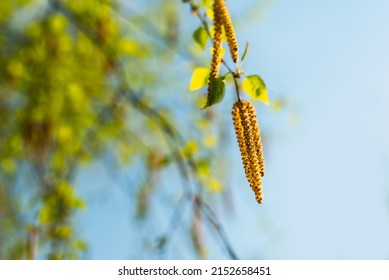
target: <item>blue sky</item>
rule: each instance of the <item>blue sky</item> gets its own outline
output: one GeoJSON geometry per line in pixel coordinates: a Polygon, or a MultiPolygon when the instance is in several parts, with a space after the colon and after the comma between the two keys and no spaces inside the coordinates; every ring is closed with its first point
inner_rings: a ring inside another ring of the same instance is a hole
{"type": "MultiPolygon", "coordinates": [[[[381,259],[389,257],[389,134],[388,121],[389,87],[388,81],[389,65],[389,1],[287,1],[278,0],[265,5],[267,10],[250,11],[250,24],[239,24],[238,39],[242,47],[246,41],[250,41],[250,51],[244,67],[248,73],[259,74],[264,78],[269,89],[270,98],[283,97],[289,101],[285,111],[275,112],[261,104],[256,103],[260,127],[266,134],[267,147],[265,156],[267,172],[263,182],[265,197],[263,205],[257,205],[245,180],[242,168],[238,166],[231,177],[236,203],[234,212],[222,218],[228,234],[241,258],[294,259],[381,259]],[[298,115],[298,122],[293,124],[289,121],[290,115],[298,115]]],[[[137,255],[142,248],[136,240],[143,234],[132,230],[136,225],[128,222],[134,217],[128,206],[131,202],[130,196],[123,195],[121,188],[111,188],[112,183],[120,185],[98,171],[104,167],[97,165],[78,178],[79,185],[85,185],[93,175],[96,179],[96,187],[110,196],[104,203],[91,199],[87,209],[79,217],[80,230],[92,247],[88,258],[126,258],[137,255]]],[[[247,14],[247,9],[254,3],[261,5],[258,1],[244,0],[237,3],[227,1],[234,19],[247,14]]],[[[217,241],[208,241],[214,252],[210,258],[225,258],[217,241]]],[[[233,162],[239,163],[237,147],[233,146],[230,152],[233,162]]],[[[91,194],[84,188],[83,193],[91,194]]],[[[197,22],[193,19],[193,29],[197,22]]]]}
{"type": "Polygon", "coordinates": [[[389,3],[385,1],[278,1],[268,9],[266,16],[257,25],[243,31],[248,33],[247,38],[257,38],[251,42],[252,49],[256,50],[254,62],[248,60],[246,68],[256,70],[258,66],[270,89],[285,96],[298,106],[299,122],[296,126],[288,127],[272,124],[279,117],[263,109],[265,127],[269,127],[274,142],[270,145],[268,171],[264,184],[269,186],[268,213],[282,230],[282,238],[269,255],[274,258],[325,259],[342,258],[351,259],[387,258],[389,254],[389,218],[388,195],[389,191],[388,168],[388,112],[387,108],[389,87],[387,81],[389,54],[389,43],[387,33],[389,14],[389,3]]]}

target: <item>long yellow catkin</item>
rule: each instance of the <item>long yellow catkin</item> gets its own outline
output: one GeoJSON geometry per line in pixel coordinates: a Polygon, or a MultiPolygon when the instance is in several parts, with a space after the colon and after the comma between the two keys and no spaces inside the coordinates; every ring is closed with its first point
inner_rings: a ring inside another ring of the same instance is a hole
{"type": "Polygon", "coordinates": [[[264,161],[262,151],[262,147],[259,127],[257,121],[254,107],[249,101],[237,101],[233,107],[232,113],[234,126],[237,139],[247,180],[255,194],[257,202],[261,204],[263,199],[262,192],[262,180],[261,178],[264,174],[264,161]]]}
{"type": "Polygon", "coordinates": [[[213,79],[219,76],[219,72],[222,59],[222,23],[221,12],[220,1],[216,0],[213,5],[214,17],[214,29],[213,46],[212,63],[211,61],[210,77],[208,81],[208,93],[206,106],[211,98],[210,93],[211,95],[211,83],[213,79]]]}
{"type": "Polygon", "coordinates": [[[231,19],[228,10],[224,1],[225,0],[215,0],[215,2],[220,2],[220,6],[221,12],[220,10],[222,21],[222,23],[224,27],[226,34],[227,41],[232,59],[235,63],[238,61],[239,57],[238,51],[239,51],[238,43],[237,42],[235,33],[231,19]]]}
{"type": "Polygon", "coordinates": [[[213,5],[214,17],[214,29],[213,48],[213,52],[211,66],[210,76],[213,78],[217,77],[219,74],[222,56],[221,52],[222,46],[222,26],[221,1],[217,0],[215,0],[213,5]]]}

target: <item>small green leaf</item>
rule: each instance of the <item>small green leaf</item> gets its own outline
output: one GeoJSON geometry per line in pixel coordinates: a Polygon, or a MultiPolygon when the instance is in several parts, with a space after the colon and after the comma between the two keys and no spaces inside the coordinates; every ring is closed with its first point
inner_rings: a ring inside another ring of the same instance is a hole
{"type": "Polygon", "coordinates": [[[221,102],[224,97],[225,89],[225,84],[224,77],[219,77],[215,78],[210,78],[209,83],[209,87],[208,92],[207,101],[203,109],[204,109],[220,102],[221,102]]]}
{"type": "Polygon", "coordinates": [[[203,87],[207,85],[208,81],[208,78],[210,71],[208,68],[197,67],[193,72],[189,87],[189,92],[194,91],[203,87]]]}
{"type": "Polygon", "coordinates": [[[245,59],[249,49],[249,44],[247,41],[246,44],[244,52],[241,59],[241,62],[242,64],[245,59]]]}
{"type": "Polygon", "coordinates": [[[244,80],[242,85],[243,89],[248,95],[254,99],[259,100],[263,102],[267,105],[269,105],[268,93],[267,92],[266,86],[264,82],[260,76],[256,75],[250,75],[252,76],[247,76],[244,80]]]}
{"type": "Polygon", "coordinates": [[[206,46],[208,39],[208,35],[206,29],[203,27],[199,27],[194,31],[193,36],[194,41],[196,42],[201,49],[202,50],[204,50],[206,46]]]}

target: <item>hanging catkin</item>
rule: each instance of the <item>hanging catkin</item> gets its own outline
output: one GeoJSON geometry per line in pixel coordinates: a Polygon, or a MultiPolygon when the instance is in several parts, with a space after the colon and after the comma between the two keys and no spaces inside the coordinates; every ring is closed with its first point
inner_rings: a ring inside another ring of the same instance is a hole
{"type": "Polygon", "coordinates": [[[215,78],[219,77],[219,72],[222,59],[222,23],[221,12],[220,1],[216,0],[213,5],[214,19],[214,27],[213,48],[212,61],[211,63],[210,76],[208,80],[207,102],[204,108],[210,103],[211,97],[211,84],[215,78]]]}
{"type": "Polygon", "coordinates": [[[217,77],[219,75],[219,71],[221,63],[222,56],[221,52],[222,48],[222,15],[221,2],[223,2],[219,0],[215,0],[213,5],[214,17],[214,27],[213,48],[212,60],[211,64],[210,77],[213,78],[217,77]]]}
{"type": "Polygon", "coordinates": [[[255,110],[253,106],[249,103],[247,101],[248,105],[249,114],[251,117],[251,124],[252,130],[256,133],[252,133],[254,138],[253,140],[255,144],[256,152],[259,164],[261,177],[263,177],[265,174],[264,160],[262,146],[260,134],[260,131],[256,116],[255,110]]]}
{"type": "Polygon", "coordinates": [[[243,164],[246,176],[249,183],[256,196],[256,200],[260,203],[262,202],[262,182],[261,178],[264,174],[264,161],[262,151],[262,147],[259,127],[256,118],[255,110],[252,104],[247,101],[238,101],[234,104],[232,112],[234,125],[237,139],[239,146],[243,164]]]}
{"type": "Polygon", "coordinates": [[[237,62],[239,58],[238,51],[239,50],[238,45],[236,38],[235,32],[233,26],[228,10],[224,1],[225,0],[215,0],[215,2],[220,2],[220,10],[222,20],[222,24],[225,30],[227,41],[232,59],[235,63],[237,62]]]}

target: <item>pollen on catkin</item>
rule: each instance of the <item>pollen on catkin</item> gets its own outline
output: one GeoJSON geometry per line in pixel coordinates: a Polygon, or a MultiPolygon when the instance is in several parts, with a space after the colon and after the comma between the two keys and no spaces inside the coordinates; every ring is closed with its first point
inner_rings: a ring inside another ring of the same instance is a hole
{"type": "Polygon", "coordinates": [[[247,180],[255,194],[257,202],[261,203],[263,199],[262,192],[262,180],[261,178],[264,174],[264,161],[262,151],[262,147],[259,127],[257,121],[254,107],[249,101],[237,101],[233,107],[232,113],[234,126],[237,139],[247,180]]]}
{"type": "Polygon", "coordinates": [[[261,141],[259,125],[258,124],[254,107],[249,102],[249,105],[247,109],[249,112],[251,122],[252,130],[257,132],[253,134],[256,151],[257,156],[260,168],[261,177],[263,177],[265,174],[264,160],[263,153],[262,145],[261,141]]]}
{"type": "Polygon", "coordinates": [[[221,54],[222,46],[222,24],[221,3],[219,0],[215,0],[213,5],[214,17],[214,27],[213,48],[212,60],[211,64],[210,77],[214,78],[218,76],[219,74],[220,67],[222,58],[222,52],[221,54]]]}
{"type": "Polygon", "coordinates": [[[213,5],[214,19],[214,27],[213,48],[212,59],[210,71],[210,75],[208,81],[208,89],[207,94],[208,92],[207,101],[205,107],[207,106],[208,102],[211,98],[210,93],[211,95],[211,83],[213,79],[219,76],[219,72],[222,59],[222,23],[220,3],[218,0],[216,0],[213,5]]]}
{"type": "Polygon", "coordinates": [[[226,5],[224,1],[225,0],[215,0],[215,2],[220,2],[220,10],[222,20],[222,24],[225,30],[227,41],[232,59],[235,64],[238,61],[239,57],[238,51],[239,51],[238,43],[237,42],[235,33],[231,19],[226,5]]]}

